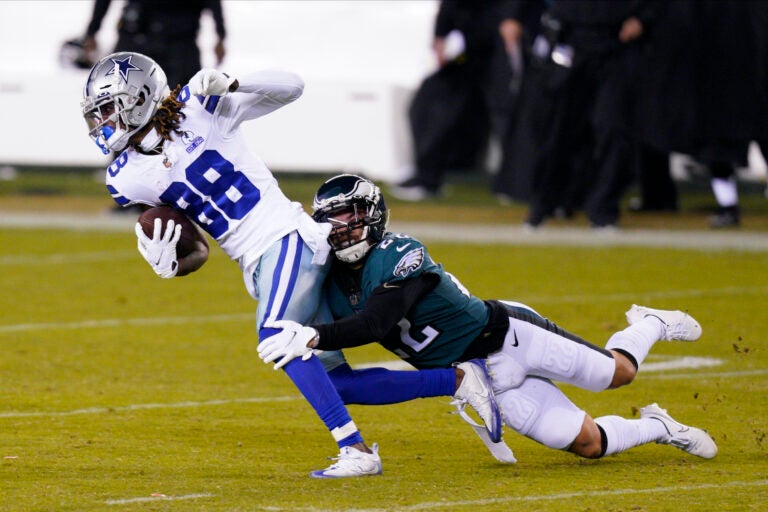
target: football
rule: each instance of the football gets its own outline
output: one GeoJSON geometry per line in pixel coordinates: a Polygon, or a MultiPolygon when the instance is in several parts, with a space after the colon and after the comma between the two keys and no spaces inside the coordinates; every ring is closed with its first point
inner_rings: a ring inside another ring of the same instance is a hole
{"type": "Polygon", "coordinates": [[[191,220],[185,215],[168,206],[157,206],[144,211],[140,216],[138,220],[144,233],[151,238],[154,232],[154,222],[156,218],[161,218],[163,231],[166,229],[167,221],[171,219],[177,224],[182,226],[180,238],[177,244],[177,257],[181,258],[192,252],[198,241],[204,241],[200,232],[191,220]]]}

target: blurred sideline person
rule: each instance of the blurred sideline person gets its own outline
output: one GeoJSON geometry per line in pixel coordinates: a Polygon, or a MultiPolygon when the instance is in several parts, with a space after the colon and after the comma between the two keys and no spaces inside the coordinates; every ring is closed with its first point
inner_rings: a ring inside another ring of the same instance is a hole
{"type": "Polygon", "coordinates": [[[482,165],[487,148],[490,133],[503,142],[516,92],[509,88],[515,77],[510,54],[517,46],[515,23],[509,14],[512,2],[508,0],[475,0],[471,2],[444,0],[440,3],[434,26],[432,48],[439,69],[424,79],[416,91],[407,112],[410,131],[413,142],[414,175],[391,188],[391,194],[401,200],[419,201],[440,195],[446,173],[453,170],[474,169],[482,165]],[[460,55],[450,58],[448,45],[449,36],[454,31],[461,33],[465,46],[460,55]]]}
{"type": "Polygon", "coordinates": [[[768,8],[764,2],[747,1],[678,0],[657,4],[660,8],[649,35],[640,96],[640,134],[646,150],[656,151],[658,156],[649,155],[651,164],[641,166],[641,209],[647,211],[677,209],[677,192],[669,174],[669,152],[684,153],[709,169],[713,194],[718,206],[710,220],[711,228],[737,227],[740,221],[736,168],[746,166],[750,141],[757,141],[764,153],[768,128],[768,8]]]}
{"type": "Polygon", "coordinates": [[[508,116],[504,139],[501,143],[503,149],[501,163],[492,185],[493,193],[501,204],[509,205],[517,201],[528,202],[531,193],[532,167],[536,152],[536,140],[530,130],[526,131],[520,137],[521,123],[531,122],[538,116],[546,115],[539,112],[531,113],[525,99],[531,93],[526,90],[540,85],[530,79],[529,74],[538,72],[532,66],[536,62],[532,59],[534,43],[541,38],[541,17],[547,5],[544,0],[516,0],[508,3],[507,16],[499,28],[515,73],[510,87],[514,92],[511,111],[508,116]]]}
{"type": "MultiPolygon", "coordinates": [[[[201,17],[206,10],[213,18],[218,39],[213,49],[217,67],[221,64],[226,54],[225,44],[226,32],[221,0],[186,0],[178,2],[149,0],[126,0],[117,28],[118,37],[114,52],[129,51],[145,54],[157,62],[164,70],[170,86],[183,85],[201,68],[200,48],[197,43],[201,17]]],[[[95,56],[97,48],[95,37],[110,6],[112,0],[95,0],[91,19],[88,24],[83,42],[84,49],[94,62],[99,59],[95,56]]]]}
{"type": "Polygon", "coordinates": [[[691,49],[697,44],[691,34],[697,31],[693,13],[697,0],[677,0],[673,2],[660,2],[651,30],[647,31],[645,51],[641,62],[640,83],[637,100],[638,123],[637,128],[639,146],[638,163],[638,181],[640,196],[630,203],[630,209],[637,212],[674,212],[679,210],[678,192],[670,168],[670,153],[677,152],[689,154],[694,151],[693,135],[696,131],[695,108],[696,95],[692,93],[695,83],[693,79],[696,60],[691,49]]]}
{"type": "MultiPolygon", "coordinates": [[[[612,415],[593,419],[569,400],[552,381],[560,381],[592,391],[611,389],[631,383],[648,352],[658,340],[694,341],[701,336],[701,326],[683,311],[665,311],[634,305],[625,313],[630,326],[612,335],[603,349],[562,329],[523,304],[501,301],[482,301],[463,287],[459,281],[431,259],[424,245],[410,236],[386,232],[388,212],[378,186],[356,175],[338,175],[322,184],[313,201],[314,219],[332,224],[329,240],[336,256],[324,288],[335,322],[304,326],[287,320],[279,323],[283,331],[259,345],[259,356],[266,362],[311,356],[313,349],[335,351],[376,341],[417,368],[437,368],[472,359],[486,359],[495,396],[506,426],[550,448],[569,451],[585,458],[599,458],[652,442],[672,445],[698,457],[714,458],[718,446],[704,430],[680,424],[655,403],[642,408],[637,421],[612,415]]],[[[354,378],[343,381],[344,386],[354,386],[354,378]]],[[[332,358],[340,358],[340,352],[330,352],[332,358]]]]}
{"type": "MultiPolygon", "coordinates": [[[[710,228],[729,228],[739,226],[741,221],[736,168],[747,166],[750,140],[764,141],[768,135],[768,42],[768,5],[757,1],[727,2],[702,0],[694,4],[696,27],[701,35],[693,38],[697,68],[695,88],[697,103],[695,113],[697,122],[695,132],[698,149],[693,155],[695,159],[709,167],[711,174],[711,186],[717,206],[710,220],[710,228]]],[[[763,155],[768,149],[761,145],[763,155]]]]}
{"type": "Polygon", "coordinates": [[[653,20],[656,4],[646,0],[617,1],[607,0],[586,0],[576,2],[553,0],[548,2],[542,25],[543,43],[536,53],[541,56],[537,79],[540,86],[526,88],[525,101],[536,115],[537,126],[522,126],[521,130],[534,131],[538,142],[526,225],[536,228],[561,209],[567,217],[582,208],[594,228],[616,229],[620,213],[619,202],[633,178],[636,150],[634,99],[638,85],[638,70],[646,28],[653,20]]]}
{"type": "MultiPolygon", "coordinates": [[[[103,152],[117,151],[118,156],[107,171],[107,188],[119,206],[169,204],[195,221],[240,266],[248,293],[258,301],[257,324],[260,341],[278,332],[266,324],[281,319],[305,321],[330,317],[320,292],[329,266],[327,235],[329,228],[313,221],[296,202],[289,202],[266,166],[247,146],[239,129],[240,123],[266,115],[297,99],[303,92],[303,81],[291,72],[261,71],[236,79],[214,70],[200,70],[186,87],[169,91],[163,70],[150,58],[141,54],[124,52],[107,56],[94,66],[85,85],[82,108],[93,140],[103,152]]],[[[375,448],[369,450],[317,358],[306,364],[287,365],[284,369],[332,433],[341,451],[336,463],[324,470],[311,473],[316,478],[335,478],[382,473],[382,465],[375,448]]],[[[457,401],[471,405],[489,424],[500,423],[499,412],[490,397],[488,376],[483,367],[468,362],[448,371],[371,373],[371,384],[367,389],[370,402],[392,403],[422,397],[453,395],[457,401]]],[[[207,241],[183,258],[176,257],[176,244],[181,233],[171,220],[164,229],[158,219],[152,238],[146,236],[137,222],[138,249],[157,274],[164,278],[186,275],[201,268],[208,258],[207,241]]]]}

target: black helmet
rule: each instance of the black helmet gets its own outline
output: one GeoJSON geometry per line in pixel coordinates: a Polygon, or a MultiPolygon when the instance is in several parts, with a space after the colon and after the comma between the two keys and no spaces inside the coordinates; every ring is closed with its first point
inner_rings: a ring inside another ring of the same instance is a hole
{"type": "Polygon", "coordinates": [[[353,263],[363,258],[371,248],[381,240],[385,233],[388,220],[388,211],[379,187],[369,180],[353,174],[343,174],[334,177],[323,183],[316,193],[313,202],[313,218],[318,222],[329,222],[334,226],[328,239],[338,258],[342,261],[353,263]],[[353,213],[354,217],[348,223],[333,218],[347,212],[353,213]],[[355,230],[363,230],[356,234],[355,230]]]}

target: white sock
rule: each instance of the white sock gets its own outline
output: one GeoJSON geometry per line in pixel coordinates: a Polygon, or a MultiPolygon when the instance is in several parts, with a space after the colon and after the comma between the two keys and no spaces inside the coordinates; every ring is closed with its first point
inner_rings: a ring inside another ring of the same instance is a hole
{"type": "Polygon", "coordinates": [[[711,185],[715,198],[719,206],[724,207],[729,207],[738,205],[738,193],[737,184],[735,178],[731,177],[726,179],[720,178],[712,178],[711,185]]]}
{"type": "Polygon", "coordinates": [[[652,346],[665,335],[665,325],[661,320],[654,316],[648,316],[621,331],[614,333],[608,341],[605,348],[609,350],[614,350],[619,349],[632,355],[639,366],[647,356],[652,346]]]}
{"type": "Polygon", "coordinates": [[[606,437],[607,444],[604,456],[616,454],[641,445],[651,443],[664,438],[668,434],[666,429],[660,421],[651,418],[629,419],[613,415],[600,417],[594,420],[602,429],[606,437]]]}

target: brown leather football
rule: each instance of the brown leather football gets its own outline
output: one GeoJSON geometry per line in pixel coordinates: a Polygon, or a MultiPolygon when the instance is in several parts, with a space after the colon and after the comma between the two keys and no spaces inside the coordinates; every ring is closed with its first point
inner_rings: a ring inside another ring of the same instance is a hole
{"type": "Polygon", "coordinates": [[[156,218],[162,219],[162,225],[163,233],[166,228],[168,220],[171,219],[177,224],[181,224],[182,228],[180,238],[177,244],[177,257],[181,258],[193,251],[197,242],[201,240],[202,235],[192,221],[185,215],[169,206],[162,205],[162,206],[153,207],[143,212],[138,219],[144,233],[151,238],[154,232],[154,222],[156,218]]]}

